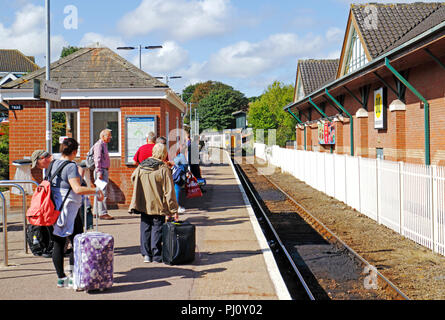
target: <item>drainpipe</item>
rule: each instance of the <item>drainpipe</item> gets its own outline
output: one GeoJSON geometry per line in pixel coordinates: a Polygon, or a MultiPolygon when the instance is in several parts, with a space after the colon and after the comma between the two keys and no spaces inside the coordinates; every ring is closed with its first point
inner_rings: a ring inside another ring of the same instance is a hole
{"type": "Polygon", "coordinates": [[[389,59],[385,57],[385,65],[404,85],[415,95],[424,103],[424,123],[425,145],[425,164],[430,165],[430,136],[429,113],[429,104],[427,100],[396,70],[390,63],[389,59]]]}
{"type": "Polygon", "coordinates": [[[350,121],[350,152],[351,156],[354,156],[354,135],[353,122],[353,118],[351,114],[331,95],[326,88],[325,91],[326,95],[346,114],[349,117],[350,121]]]}
{"type": "Polygon", "coordinates": [[[296,119],[299,124],[303,124],[304,126],[304,150],[307,150],[306,143],[306,127],[303,123],[290,109],[289,107],[287,110],[287,111],[296,119]]]}

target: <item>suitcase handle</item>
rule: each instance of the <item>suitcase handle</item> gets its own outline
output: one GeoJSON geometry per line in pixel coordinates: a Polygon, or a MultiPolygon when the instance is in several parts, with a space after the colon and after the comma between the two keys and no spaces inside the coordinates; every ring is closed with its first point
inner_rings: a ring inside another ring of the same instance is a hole
{"type": "MultiPolygon", "coordinates": [[[[93,197],[96,198],[96,193],[90,193],[92,194],[87,194],[83,195],[84,197],[84,231],[87,232],[87,197],[91,196],[95,196],[93,197]]],[[[98,223],[99,217],[97,213],[96,214],[96,232],[98,232],[98,223]]],[[[94,199],[93,202],[94,204],[94,199]]]]}

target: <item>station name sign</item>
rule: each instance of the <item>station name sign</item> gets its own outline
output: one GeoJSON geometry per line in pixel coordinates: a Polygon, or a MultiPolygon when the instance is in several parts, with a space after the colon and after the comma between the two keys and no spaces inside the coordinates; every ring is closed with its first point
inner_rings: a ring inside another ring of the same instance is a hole
{"type": "Polygon", "coordinates": [[[61,88],[60,83],[54,81],[34,79],[34,98],[45,100],[55,101],[60,102],[61,100],[61,88]]]}

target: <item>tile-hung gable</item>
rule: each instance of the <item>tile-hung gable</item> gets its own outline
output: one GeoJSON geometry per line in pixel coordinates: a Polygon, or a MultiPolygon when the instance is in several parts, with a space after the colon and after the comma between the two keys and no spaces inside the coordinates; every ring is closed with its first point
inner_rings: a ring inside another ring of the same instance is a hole
{"type": "Polygon", "coordinates": [[[349,17],[342,50],[340,67],[337,74],[337,78],[354,71],[358,69],[370,61],[393,49],[406,42],[444,20],[445,16],[445,4],[441,3],[421,3],[399,4],[374,4],[352,4],[349,17]]]}
{"type": "Polygon", "coordinates": [[[334,80],[338,67],[339,60],[335,59],[319,60],[311,59],[309,60],[299,60],[297,70],[297,82],[295,94],[294,101],[295,102],[305,97],[305,95],[309,94],[318,89],[327,83],[334,80]]]}

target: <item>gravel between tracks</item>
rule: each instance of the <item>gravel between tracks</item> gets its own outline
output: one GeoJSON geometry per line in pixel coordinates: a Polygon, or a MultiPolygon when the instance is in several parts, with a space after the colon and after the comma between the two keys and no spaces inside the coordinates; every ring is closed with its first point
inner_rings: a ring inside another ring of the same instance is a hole
{"type": "MultiPolygon", "coordinates": [[[[419,245],[369,218],[343,203],[313,188],[289,174],[281,172],[280,168],[275,168],[275,173],[267,177],[278,185],[325,225],[355,251],[375,267],[388,279],[412,300],[445,300],[445,257],[434,253],[429,249],[419,245]]],[[[263,160],[259,163],[255,163],[255,167],[264,167],[263,160]]]]}

